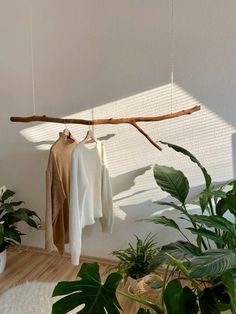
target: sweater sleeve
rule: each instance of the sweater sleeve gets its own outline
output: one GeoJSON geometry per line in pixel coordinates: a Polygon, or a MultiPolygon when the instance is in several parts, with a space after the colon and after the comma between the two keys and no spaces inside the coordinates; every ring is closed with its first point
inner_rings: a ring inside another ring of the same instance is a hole
{"type": "Polygon", "coordinates": [[[46,174],[46,205],[45,224],[45,247],[47,251],[51,251],[54,249],[53,234],[53,229],[52,210],[52,198],[51,194],[52,186],[52,177],[51,173],[49,169],[47,169],[46,174]]]}
{"type": "Polygon", "coordinates": [[[63,207],[63,203],[65,198],[65,194],[57,171],[55,161],[51,152],[50,152],[47,170],[46,171],[46,204],[45,227],[45,246],[46,250],[50,251],[54,250],[55,246],[56,246],[60,254],[63,254],[64,250],[65,234],[64,230],[63,207]]]}
{"type": "Polygon", "coordinates": [[[70,200],[69,223],[69,240],[71,257],[71,261],[73,265],[79,265],[81,251],[82,233],[81,219],[80,215],[78,188],[78,161],[76,157],[76,152],[74,151],[72,153],[71,160],[71,164],[70,187],[70,200]]]}
{"type": "Polygon", "coordinates": [[[113,209],[112,192],[111,181],[110,183],[109,172],[107,166],[106,154],[103,145],[102,146],[102,180],[101,189],[102,209],[103,215],[100,219],[102,227],[102,231],[105,232],[112,233],[113,223],[113,209]]]}

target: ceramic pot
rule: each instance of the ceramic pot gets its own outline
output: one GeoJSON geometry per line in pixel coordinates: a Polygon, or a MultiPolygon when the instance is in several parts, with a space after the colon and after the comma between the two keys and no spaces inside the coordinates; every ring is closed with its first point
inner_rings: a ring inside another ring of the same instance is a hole
{"type": "Polygon", "coordinates": [[[1,252],[0,253],[0,274],[4,271],[6,264],[6,250],[5,250],[1,252]]]}

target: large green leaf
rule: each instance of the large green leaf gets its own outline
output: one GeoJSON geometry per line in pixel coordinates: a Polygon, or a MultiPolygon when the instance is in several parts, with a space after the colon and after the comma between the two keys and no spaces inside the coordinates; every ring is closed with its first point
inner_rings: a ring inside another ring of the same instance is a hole
{"type": "Polygon", "coordinates": [[[236,312],[236,269],[232,269],[232,270],[225,272],[221,277],[222,282],[223,282],[227,289],[227,291],[230,297],[231,308],[232,314],[235,314],[236,312]]]}
{"type": "Polygon", "coordinates": [[[15,195],[15,192],[12,191],[7,189],[2,195],[1,200],[1,202],[4,202],[9,198],[15,195]]]}
{"type": "Polygon", "coordinates": [[[178,152],[179,152],[187,156],[195,163],[196,163],[201,170],[204,176],[206,184],[206,187],[209,188],[211,184],[211,178],[206,169],[202,165],[196,157],[191,153],[187,150],[177,145],[161,141],[160,141],[162,144],[167,145],[171,148],[178,152]]]}
{"type": "Polygon", "coordinates": [[[209,239],[214,241],[214,242],[218,244],[223,245],[225,244],[223,240],[219,235],[214,232],[204,228],[195,229],[196,228],[191,228],[186,228],[192,232],[190,233],[196,234],[202,237],[205,237],[209,239]]]}
{"type": "Polygon", "coordinates": [[[236,216],[236,195],[234,194],[227,194],[226,198],[220,199],[216,206],[216,211],[218,215],[224,215],[224,213],[228,210],[234,215],[236,216]]]}
{"type": "Polygon", "coordinates": [[[159,205],[167,206],[173,208],[174,208],[182,212],[183,213],[184,213],[184,209],[180,206],[182,205],[179,205],[173,202],[157,201],[153,202],[159,205]]]}
{"type": "Polygon", "coordinates": [[[161,265],[164,264],[168,263],[169,259],[169,257],[166,253],[181,261],[185,260],[198,255],[200,253],[198,248],[192,244],[188,242],[184,241],[176,241],[178,242],[171,243],[162,247],[162,248],[155,256],[152,260],[149,265],[149,270],[152,271],[154,270],[161,265]]]}
{"type": "Polygon", "coordinates": [[[177,170],[172,167],[163,166],[155,164],[154,169],[154,175],[156,182],[160,188],[164,191],[168,193],[173,197],[177,199],[182,203],[184,203],[189,191],[189,183],[187,179],[181,171],[177,170]]]}
{"type": "Polygon", "coordinates": [[[200,256],[198,256],[191,258],[189,268],[190,277],[191,276],[195,278],[210,277],[214,277],[218,276],[231,269],[236,267],[236,255],[233,251],[226,249],[216,249],[214,250],[209,250],[205,252],[200,256]]]}
{"type": "Polygon", "coordinates": [[[199,297],[199,302],[201,313],[202,314],[220,314],[220,311],[218,301],[213,291],[209,288],[205,288],[199,297]]]}
{"type": "Polygon", "coordinates": [[[196,223],[198,223],[206,226],[210,228],[215,228],[229,232],[235,235],[236,237],[236,232],[235,225],[226,219],[226,218],[218,216],[214,216],[198,215],[190,215],[191,219],[196,223]]]}
{"type": "Polygon", "coordinates": [[[5,227],[4,234],[4,236],[5,238],[13,240],[16,243],[21,243],[21,233],[14,227],[5,227]]]}
{"type": "Polygon", "coordinates": [[[35,228],[37,228],[37,225],[34,219],[32,219],[34,216],[40,219],[36,213],[36,212],[30,210],[26,208],[20,208],[13,212],[8,212],[1,217],[1,221],[5,221],[5,225],[9,226],[20,221],[24,221],[29,225],[35,228]]]}
{"type": "Polygon", "coordinates": [[[96,263],[83,263],[79,272],[80,280],[68,282],[59,282],[53,292],[53,296],[68,295],[53,304],[52,314],[64,314],[79,306],[84,304],[84,308],[78,311],[78,313],[89,314],[119,314],[120,306],[116,296],[116,290],[118,285],[122,279],[122,276],[118,273],[111,273],[107,278],[104,284],[101,283],[101,279],[99,273],[99,265],[96,263]]]}
{"type": "Polygon", "coordinates": [[[174,228],[175,229],[180,230],[180,229],[177,223],[172,219],[165,217],[167,216],[162,216],[154,215],[156,216],[152,216],[149,218],[145,219],[145,221],[152,222],[156,224],[159,224],[164,225],[168,227],[174,228]]]}
{"type": "Polygon", "coordinates": [[[178,279],[174,279],[168,283],[163,295],[168,314],[197,314],[198,312],[198,306],[196,300],[197,299],[195,294],[193,293],[189,287],[182,287],[180,282],[178,279]]]}

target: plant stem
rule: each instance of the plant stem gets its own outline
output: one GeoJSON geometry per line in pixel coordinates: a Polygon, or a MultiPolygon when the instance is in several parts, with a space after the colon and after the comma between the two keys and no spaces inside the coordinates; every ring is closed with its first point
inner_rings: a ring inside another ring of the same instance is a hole
{"type": "MultiPolygon", "coordinates": [[[[192,219],[190,214],[189,216],[186,206],[184,205],[186,204],[183,204],[183,208],[186,216],[188,217],[192,224],[195,230],[198,230],[197,225],[192,219]]],[[[201,241],[203,246],[206,251],[208,248],[203,238],[201,241]]],[[[201,247],[198,248],[201,250],[201,247]]]]}
{"type": "Polygon", "coordinates": [[[156,311],[157,314],[165,314],[165,312],[157,305],[151,302],[139,297],[129,293],[123,292],[125,291],[118,290],[117,291],[119,294],[124,296],[127,297],[127,298],[137,302],[141,304],[149,307],[156,311]]]}
{"type": "Polygon", "coordinates": [[[168,256],[169,256],[172,262],[175,266],[177,266],[178,270],[179,268],[181,272],[191,281],[192,285],[200,294],[201,290],[198,283],[195,279],[191,277],[186,267],[178,260],[174,258],[174,257],[167,253],[164,253],[168,256]]]}

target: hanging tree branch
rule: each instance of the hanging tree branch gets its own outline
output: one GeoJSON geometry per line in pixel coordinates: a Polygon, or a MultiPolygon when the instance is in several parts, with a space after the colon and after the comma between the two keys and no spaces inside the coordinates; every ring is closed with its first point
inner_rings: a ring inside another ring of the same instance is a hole
{"type": "Polygon", "coordinates": [[[200,105],[193,106],[194,107],[175,112],[162,115],[158,116],[138,117],[117,118],[99,119],[90,120],[70,118],[66,118],[50,117],[45,115],[39,116],[36,115],[23,117],[18,117],[14,116],[9,119],[13,122],[49,122],[67,124],[95,125],[106,124],[130,124],[132,125],[147,138],[150,143],[160,150],[161,148],[155,141],[151,139],[147,133],[140,127],[137,124],[137,122],[147,122],[160,121],[174,118],[190,114],[199,110],[200,110],[200,105]]]}

